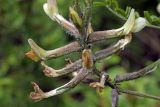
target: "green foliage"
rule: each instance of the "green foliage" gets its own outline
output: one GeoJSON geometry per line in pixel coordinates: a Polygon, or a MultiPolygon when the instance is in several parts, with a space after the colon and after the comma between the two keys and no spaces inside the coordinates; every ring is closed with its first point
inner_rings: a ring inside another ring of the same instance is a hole
{"type": "MultiPolygon", "coordinates": [[[[111,12],[116,15],[116,16],[122,20],[125,20],[123,21],[127,20],[128,17],[131,10],[131,7],[127,6],[125,10],[120,7],[117,0],[106,0],[102,2],[95,2],[93,3],[97,6],[104,6],[111,12]]],[[[144,11],[144,16],[147,20],[149,23],[149,27],[157,27],[157,29],[160,25],[160,17],[157,16],[152,14],[148,11],[144,11]]],[[[138,12],[136,12],[136,16],[138,17],[140,16],[138,12]]]]}
{"type": "MultiPolygon", "coordinates": [[[[69,80],[70,76],[59,79],[48,78],[42,73],[42,69],[39,65],[28,59],[23,55],[26,51],[30,50],[27,41],[28,38],[32,38],[40,45],[46,49],[54,49],[64,45],[68,43],[73,39],[69,36],[63,31],[63,28],[58,27],[53,21],[49,19],[44,12],[42,6],[45,0],[1,0],[0,3],[0,107],[66,107],[79,107],[83,106],[88,107],[107,107],[111,106],[111,98],[110,91],[111,91],[108,87],[104,90],[102,94],[99,94],[94,90],[89,87],[84,86],[82,84],[71,91],[61,95],[50,98],[40,102],[34,102],[28,99],[29,92],[33,89],[31,89],[30,81],[35,81],[41,84],[42,89],[48,91],[67,82],[69,80]]],[[[120,74],[126,73],[128,71],[137,70],[143,66],[145,66],[147,62],[152,62],[149,56],[143,56],[148,49],[143,48],[144,45],[142,41],[140,42],[136,39],[127,49],[132,49],[129,57],[114,55],[97,64],[101,70],[103,64],[108,65],[105,69],[113,78],[117,73],[120,74]],[[140,64],[142,66],[137,66],[140,59],[146,61],[140,64]]],[[[111,24],[110,26],[115,27],[119,26],[118,21],[112,20],[111,13],[107,15],[107,9],[115,14],[119,17],[124,20],[127,18],[131,8],[127,6],[126,10],[122,9],[118,4],[117,0],[110,0],[99,2],[96,2],[100,0],[95,0],[95,4],[98,6],[107,6],[107,8],[99,7],[94,7],[95,11],[93,13],[93,21],[96,29],[106,28],[111,24]]],[[[138,91],[156,94],[159,94],[159,86],[158,84],[160,76],[159,68],[154,74],[148,77],[145,77],[142,79],[124,84],[123,87],[138,90],[138,91]]],[[[135,97],[122,95],[120,99],[120,107],[146,107],[146,105],[152,107],[158,107],[160,104],[155,101],[150,100],[146,99],[136,99],[135,97]]],[[[55,68],[60,68],[64,66],[64,58],[70,57],[74,60],[79,58],[78,53],[75,53],[59,58],[48,61],[49,65],[55,68]]],[[[73,1],[71,0],[58,0],[59,11],[66,17],[68,16],[69,7],[73,1]]],[[[150,14],[149,12],[145,12],[144,15],[147,20],[152,24],[156,26],[160,26],[160,18],[150,14]]],[[[104,47],[107,47],[111,41],[108,40],[103,43],[104,47]]],[[[150,54],[158,54],[152,48],[150,54]]],[[[98,47],[99,50],[102,47],[98,47]]],[[[138,7],[141,9],[141,6],[138,7]]]]}
{"type": "Polygon", "coordinates": [[[160,17],[158,17],[154,15],[153,15],[147,11],[144,11],[144,15],[147,20],[152,24],[158,26],[160,26],[160,17]]]}
{"type": "Polygon", "coordinates": [[[123,9],[119,7],[118,2],[115,0],[106,0],[103,2],[95,2],[93,3],[97,6],[105,6],[108,10],[112,12],[121,19],[124,20],[126,20],[128,17],[131,10],[131,7],[126,7],[126,10],[123,9]]]}

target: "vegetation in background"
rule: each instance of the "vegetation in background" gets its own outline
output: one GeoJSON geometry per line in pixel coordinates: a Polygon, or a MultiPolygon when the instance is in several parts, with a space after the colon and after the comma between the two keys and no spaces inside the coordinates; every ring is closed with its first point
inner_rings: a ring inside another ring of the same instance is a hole
{"type": "MultiPolygon", "coordinates": [[[[61,27],[57,27],[57,25],[45,15],[42,6],[45,1],[43,0],[7,0],[3,1],[0,1],[0,40],[1,42],[0,49],[0,102],[1,100],[0,107],[12,107],[13,105],[16,107],[33,107],[37,106],[41,107],[45,106],[50,107],[56,106],[57,107],[73,107],[77,106],[96,107],[106,107],[111,105],[110,100],[111,100],[110,93],[109,94],[110,89],[105,89],[103,93],[100,95],[94,90],[90,88],[85,86],[81,86],[77,87],[70,92],[68,92],[62,95],[56,96],[40,102],[36,103],[29,100],[28,94],[31,90],[30,81],[36,81],[41,84],[41,87],[47,91],[53,88],[61,85],[70,79],[70,76],[65,76],[61,78],[50,78],[44,77],[42,72],[39,72],[43,69],[39,65],[34,63],[26,58],[25,59],[24,53],[29,49],[27,41],[27,37],[28,38],[32,37],[35,41],[39,41],[39,43],[48,49],[53,49],[64,45],[68,43],[74,39],[64,32],[61,27]]],[[[134,35],[135,37],[131,44],[123,51],[116,54],[104,60],[105,67],[103,66],[105,70],[110,73],[113,78],[117,72],[122,73],[127,72],[131,72],[140,69],[159,58],[160,54],[160,32],[156,29],[149,28],[145,28],[143,31],[134,35]]],[[[103,29],[103,30],[117,27],[117,28],[121,26],[124,22],[120,20],[104,7],[96,7],[95,5],[94,9],[92,21],[95,30],[103,29]]],[[[123,85],[125,87],[143,92],[149,93],[157,95],[159,92],[159,82],[160,74],[159,69],[149,76],[123,85]]],[[[125,0],[125,3],[123,0],[119,0],[120,7],[126,7],[126,5],[130,5],[138,11],[143,17],[142,11],[146,10],[158,16],[155,6],[156,8],[158,1],[145,0],[137,1],[133,1],[125,0]]],[[[120,102],[120,107],[135,107],[133,106],[145,107],[145,105],[152,107],[158,107],[160,104],[154,100],[138,98],[131,96],[122,96],[120,102]]],[[[55,68],[61,68],[64,64],[64,59],[70,57],[74,60],[78,58],[71,54],[70,55],[52,60],[47,63],[55,68]]],[[[73,1],[71,0],[63,1],[65,0],[58,0],[58,4],[60,8],[61,13],[68,18],[67,13],[69,12],[68,8],[73,1]]],[[[102,47],[108,46],[113,40],[107,40],[102,47]]],[[[157,21],[152,24],[159,24],[159,21],[157,21]]],[[[149,13],[145,13],[147,18],[148,14],[149,13]]],[[[97,65],[97,66],[101,67],[101,64],[97,65]]],[[[99,50],[98,46],[96,50],[99,50]]]]}

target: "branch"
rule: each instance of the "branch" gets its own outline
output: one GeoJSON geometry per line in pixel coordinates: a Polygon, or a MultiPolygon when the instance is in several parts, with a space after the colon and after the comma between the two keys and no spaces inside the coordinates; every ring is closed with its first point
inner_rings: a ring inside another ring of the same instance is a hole
{"type": "Polygon", "coordinates": [[[119,97],[119,92],[118,94],[117,89],[112,89],[112,107],[118,107],[119,97]]]}
{"type": "Polygon", "coordinates": [[[155,96],[147,94],[141,93],[134,91],[128,90],[124,90],[120,89],[120,92],[123,93],[137,96],[141,97],[148,98],[160,101],[160,97],[159,96],[155,96]]]}
{"type": "Polygon", "coordinates": [[[160,59],[157,60],[157,61],[146,67],[136,72],[128,73],[124,75],[117,75],[115,81],[117,82],[115,83],[126,81],[133,80],[144,76],[147,75],[147,74],[152,72],[155,71],[160,64],[160,59]]]}

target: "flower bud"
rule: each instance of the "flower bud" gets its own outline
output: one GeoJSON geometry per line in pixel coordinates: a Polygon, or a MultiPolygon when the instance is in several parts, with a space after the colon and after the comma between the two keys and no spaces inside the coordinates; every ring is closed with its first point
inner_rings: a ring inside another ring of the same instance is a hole
{"type": "Polygon", "coordinates": [[[55,17],[57,13],[58,15],[58,10],[56,0],[48,0],[47,3],[44,4],[43,7],[44,10],[47,15],[53,20],[55,20],[55,17]]]}
{"type": "Polygon", "coordinates": [[[147,24],[147,20],[145,18],[141,17],[140,17],[136,19],[134,26],[132,29],[132,32],[135,32],[133,33],[141,31],[147,24]]]}
{"type": "Polygon", "coordinates": [[[58,13],[57,3],[56,0],[47,0],[48,7],[50,14],[55,15],[53,14],[58,13]]]}
{"type": "Polygon", "coordinates": [[[157,8],[158,13],[160,14],[160,3],[158,3],[157,8]]]}
{"type": "Polygon", "coordinates": [[[73,24],[67,20],[61,15],[58,13],[58,10],[56,5],[55,4],[57,3],[53,2],[54,3],[51,2],[49,6],[49,1],[51,0],[49,0],[47,4],[46,2],[43,6],[43,8],[45,12],[52,20],[57,22],[58,24],[64,28],[72,35],[76,36],[76,38],[78,34],[79,35],[78,29],[76,28],[74,24],[73,24]],[[51,4],[54,4],[52,7],[51,4]]]}
{"type": "Polygon", "coordinates": [[[140,17],[136,19],[135,16],[135,11],[136,10],[132,9],[128,18],[125,24],[120,28],[117,30],[122,30],[122,32],[118,35],[126,35],[132,32],[134,33],[137,32],[141,31],[147,24],[148,23],[146,19],[141,17],[140,17]]]}
{"type": "Polygon", "coordinates": [[[70,14],[70,16],[73,22],[76,26],[77,27],[81,27],[82,25],[82,20],[79,16],[77,12],[71,7],[69,8],[70,14]]]}

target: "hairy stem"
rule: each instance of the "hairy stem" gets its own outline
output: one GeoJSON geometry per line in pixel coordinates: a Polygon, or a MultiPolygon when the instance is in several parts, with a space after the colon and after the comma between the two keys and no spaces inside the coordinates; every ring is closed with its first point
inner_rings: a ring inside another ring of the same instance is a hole
{"type": "Polygon", "coordinates": [[[120,15],[108,6],[106,6],[107,9],[116,16],[122,20],[124,21],[128,20],[126,18],[120,15]]]}
{"type": "Polygon", "coordinates": [[[73,42],[69,44],[59,48],[52,50],[48,50],[46,54],[46,57],[49,58],[53,58],[68,54],[73,52],[78,51],[81,49],[82,49],[78,42],[73,42]]]}

